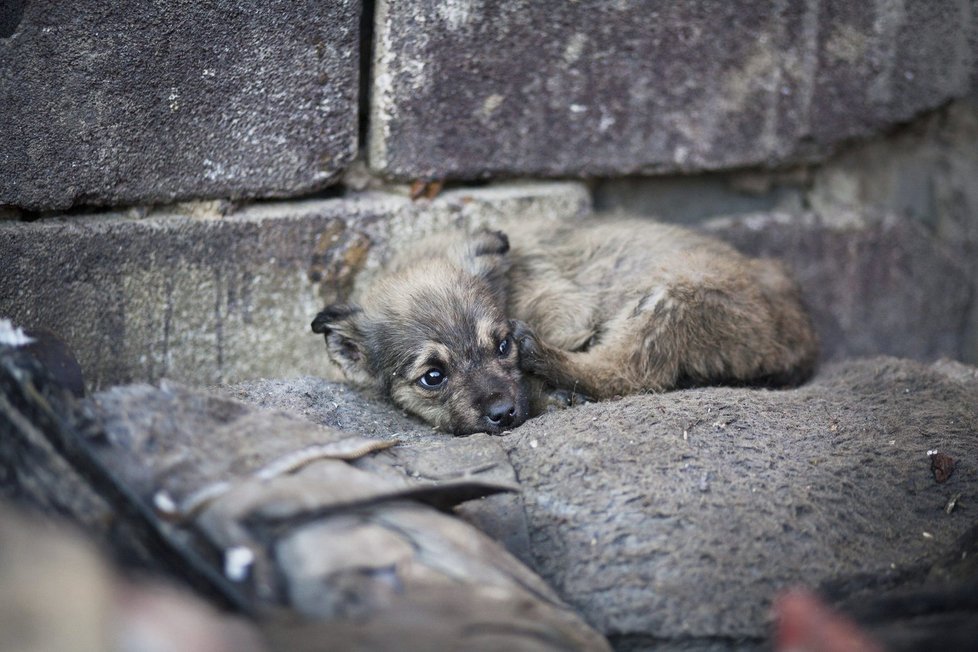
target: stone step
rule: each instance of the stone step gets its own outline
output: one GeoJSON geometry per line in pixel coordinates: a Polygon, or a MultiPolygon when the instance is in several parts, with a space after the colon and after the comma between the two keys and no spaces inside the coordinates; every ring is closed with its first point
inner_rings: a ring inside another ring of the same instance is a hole
{"type": "Polygon", "coordinates": [[[90,389],[166,377],[200,386],[264,376],[274,377],[328,373],[323,338],[312,333],[309,326],[315,314],[350,288],[356,276],[378,268],[388,242],[449,224],[492,225],[507,219],[563,219],[589,212],[591,199],[583,185],[571,183],[509,185],[449,191],[430,202],[387,193],[369,193],[344,199],[258,204],[224,215],[200,205],[194,215],[164,210],[141,217],[117,213],[30,222],[0,222],[0,314],[21,327],[56,332],[76,354],[90,389]]]}
{"type": "MultiPolygon", "coordinates": [[[[376,191],[339,199],[253,205],[224,215],[200,210],[193,215],[157,211],[141,218],[121,213],[0,225],[0,315],[27,329],[55,332],[79,358],[89,389],[166,377],[200,386],[255,378],[313,375],[335,378],[320,337],[311,334],[310,321],[324,306],[342,299],[381,270],[396,244],[448,226],[504,225],[515,220],[581,220],[590,214],[590,195],[582,184],[541,182],[448,190],[432,201],[376,191]]],[[[887,354],[928,361],[941,357],[969,360],[969,321],[975,282],[965,260],[918,223],[881,211],[824,208],[817,212],[768,212],[717,220],[702,227],[752,255],[779,258],[794,272],[813,315],[825,360],[864,355],[887,354]]]]}

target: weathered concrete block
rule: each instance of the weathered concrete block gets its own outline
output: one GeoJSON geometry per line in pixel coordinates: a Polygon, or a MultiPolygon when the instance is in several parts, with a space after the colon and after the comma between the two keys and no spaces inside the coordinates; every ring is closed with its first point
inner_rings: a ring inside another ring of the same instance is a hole
{"type": "Polygon", "coordinates": [[[928,361],[944,356],[959,359],[968,357],[971,338],[968,327],[976,283],[961,256],[934,237],[919,222],[865,209],[858,211],[837,208],[820,213],[772,213],[715,220],[708,229],[750,255],[781,259],[796,275],[821,340],[823,360],[883,353],[928,361]]]}
{"type": "MultiPolygon", "coordinates": [[[[978,499],[978,413],[978,369],[947,361],[930,366],[889,357],[827,364],[808,385],[789,390],[704,388],[630,397],[545,414],[500,437],[480,437],[479,446],[502,445],[522,487],[532,566],[620,650],[766,650],[770,601],[783,589],[802,584],[821,591],[834,602],[872,601],[888,588],[918,586],[927,578],[933,581],[946,560],[961,560],[961,536],[975,529],[975,515],[965,507],[978,499]],[[939,482],[927,452],[936,449],[956,460],[953,474],[939,482]]],[[[318,423],[376,437],[396,436],[423,450],[433,440],[456,441],[402,415],[395,407],[364,399],[345,387],[312,378],[243,384],[227,389],[234,397],[260,406],[282,408],[318,423]]],[[[974,563],[940,580],[943,587],[976,579],[974,563]]],[[[908,621],[902,632],[927,631],[918,621],[908,621]]],[[[892,647],[901,650],[942,647],[919,643],[892,647]]],[[[973,599],[969,601],[962,623],[974,612],[973,599]]]]}
{"type": "Polygon", "coordinates": [[[498,4],[459,0],[432,0],[410,3],[382,0],[377,4],[376,39],[369,150],[372,167],[392,177],[482,177],[494,174],[587,175],[714,169],[818,157],[842,140],[866,135],[968,92],[975,59],[968,37],[976,18],[969,2],[943,3],[914,0],[878,3],[796,0],[773,5],[749,2],[619,3],[598,2],[552,3],[523,1],[498,4]]]}
{"type": "Polygon", "coordinates": [[[974,526],[974,517],[956,509],[944,510],[953,495],[978,497],[978,446],[974,402],[978,397],[976,380],[949,378],[939,369],[892,359],[870,359],[833,366],[805,388],[780,392],[716,388],[626,398],[617,403],[593,404],[540,417],[502,438],[523,486],[536,570],[620,649],[652,649],[658,640],[686,641],[689,649],[746,649],[765,638],[770,600],[780,590],[798,583],[828,591],[836,597],[925,578],[929,567],[956,549],[957,538],[974,526]],[[943,484],[935,480],[927,450],[939,449],[958,461],[952,476],[943,484]]]}
{"type": "Polygon", "coordinates": [[[972,302],[967,325],[959,319],[978,283],[978,123],[978,95],[952,103],[882,137],[849,147],[816,168],[604,179],[594,188],[595,210],[625,211],[675,222],[698,223],[721,215],[736,234],[719,229],[746,251],[784,257],[803,277],[833,354],[882,352],[926,358],[941,354],[978,364],[978,303],[972,302]],[[840,325],[827,318],[833,311],[850,315],[839,315],[849,338],[859,330],[880,333],[871,347],[869,337],[860,336],[861,344],[852,348],[840,338],[840,325]],[[857,277],[879,275],[886,266],[884,285],[859,284],[857,277]],[[935,335],[941,330],[946,345],[937,345],[935,335]],[[795,219],[788,216],[805,214],[804,205],[815,213],[795,219]],[[776,213],[779,217],[756,217],[762,213],[776,213]],[[896,224],[899,219],[917,224],[896,224]]]}
{"type": "Polygon", "coordinates": [[[407,197],[373,193],[349,199],[258,205],[224,216],[214,213],[191,217],[166,212],[141,218],[118,214],[23,222],[0,222],[0,314],[22,327],[55,331],[76,353],[90,388],[164,377],[202,385],[265,376],[287,377],[302,374],[329,374],[322,337],[312,334],[308,324],[325,303],[337,300],[361,272],[364,277],[381,265],[387,241],[449,224],[496,224],[505,219],[563,219],[590,211],[590,197],[582,185],[569,183],[503,186],[448,192],[433,201],[412,202],[407,197]]]}
{"type": "Polygon", "coordinates": [[[356,154],[360,2],[223,2],[199,4],[31,1],[15,0],[3,15],[0,30],[0,203],[36,210],[63,209],[75,204],[159,203],[188,198],[289,196],[323,187],[338,175],[356,154]]]}

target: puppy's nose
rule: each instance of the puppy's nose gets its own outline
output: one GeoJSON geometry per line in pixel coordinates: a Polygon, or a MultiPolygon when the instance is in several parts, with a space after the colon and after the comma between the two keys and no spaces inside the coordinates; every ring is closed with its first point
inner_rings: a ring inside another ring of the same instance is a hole
{"type": "Polygon", "coordinates": [[[493,401],[486,410],[485,418],[493,425],[503,427],[508,426],[513,423],[516,411],[513,401],[507,398],[500,398],[493,401]]]}

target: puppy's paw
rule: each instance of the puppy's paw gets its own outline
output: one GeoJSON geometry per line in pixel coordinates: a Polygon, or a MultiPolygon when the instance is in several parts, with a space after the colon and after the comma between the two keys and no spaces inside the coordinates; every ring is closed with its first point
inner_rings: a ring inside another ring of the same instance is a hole
{"type": "Polygon", "coordinates": [[[545,358],[543,347],[536,337],[531,329],[525,322],[518,320],[511,320],[512,336],[518,348],[520,359],[520,367],[523,371],[531,373],[540,372],[544,367],[545,358]]]}
{"type": "Polygon", "coordinates": [[[531,328],[523,321],[514,319],[509,322],[513,339],[517,344],[521,353],[526,352],[530,352],[537,347],[537,340],[531,328]]]}

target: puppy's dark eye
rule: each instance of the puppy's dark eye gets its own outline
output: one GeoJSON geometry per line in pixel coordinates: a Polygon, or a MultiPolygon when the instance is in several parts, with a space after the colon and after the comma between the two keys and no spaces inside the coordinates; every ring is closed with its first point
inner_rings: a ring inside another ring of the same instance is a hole
{"type": "Polygon", "coordinates": [[[511,346],[511,338],[507,335],[498,345],[498,353],[501,357],[505,357],[509,353],[511,346]]]}
{"type": "Polygon", "coordinates": [[[446,381],[447,377],[441,369],[434,367],[428,370],[418,381],[421,386],[427,389],[435,389],[441,386],[446,381]]]}

